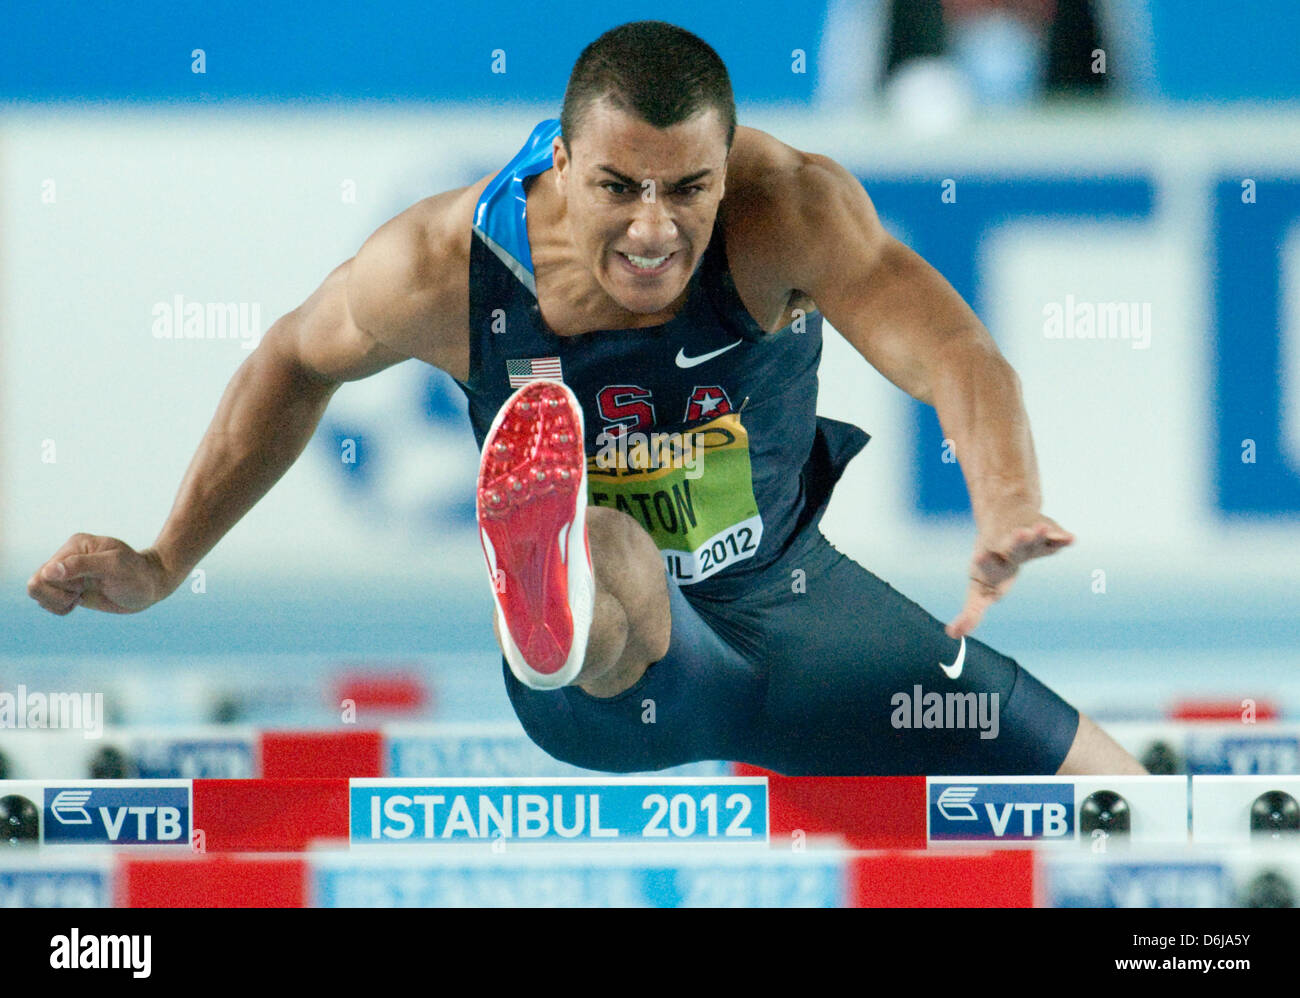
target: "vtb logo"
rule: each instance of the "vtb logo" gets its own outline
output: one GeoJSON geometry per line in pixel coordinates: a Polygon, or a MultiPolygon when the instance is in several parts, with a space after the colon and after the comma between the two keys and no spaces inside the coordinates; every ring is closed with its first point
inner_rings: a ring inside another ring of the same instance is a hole
{"type": "Polygon", "coordinates": [[[974,840],[1055,840],[1072,839],[1074,834],[1074,789],[1072,784],[1024,783],[948,784],[931,783],[929,787],[929,839],[936,841],[974,840]]]}
{"type": "Polygon", "coordinates": [[[44,841],[48,843],[189,844],[190,809],[188,787],[132,786],[128,787],[49,789],[45,790],[44,841]]]}

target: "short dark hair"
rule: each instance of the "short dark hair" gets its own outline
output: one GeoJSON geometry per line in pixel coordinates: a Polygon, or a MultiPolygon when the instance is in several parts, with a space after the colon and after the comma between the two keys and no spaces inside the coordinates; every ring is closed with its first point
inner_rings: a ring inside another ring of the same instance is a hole
{"type": "Polygon", "coordinates": [[[736,127],[736,112],[733,92],[726,67],[713,48],[689,31],[662,21],[647,20],[627,23],[609,30],[583,49],[569,77],[560,118],[562,141],[571,156],[571,143],[591,105],[602,98],[657,128],[668,128],[712,107],[717,109],[725,130],[727,150],[731,148],[736,127]]]}

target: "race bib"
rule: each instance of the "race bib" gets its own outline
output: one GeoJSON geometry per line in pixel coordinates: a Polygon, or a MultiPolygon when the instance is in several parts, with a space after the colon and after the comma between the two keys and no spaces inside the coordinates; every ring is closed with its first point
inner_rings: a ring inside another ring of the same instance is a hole
{"type": "Polygon", "coordinates": [[[649,533],[662,553],[669,572],[681,586],[696,583],[735,563],[755,556],[762,538],[762,523],[754,496],[748,437],[737,413],[729,413],[708,422],[673,432],[601,434],[598,451],[587,459],[589,505],[615,508],[635,518],[649,533]]]}

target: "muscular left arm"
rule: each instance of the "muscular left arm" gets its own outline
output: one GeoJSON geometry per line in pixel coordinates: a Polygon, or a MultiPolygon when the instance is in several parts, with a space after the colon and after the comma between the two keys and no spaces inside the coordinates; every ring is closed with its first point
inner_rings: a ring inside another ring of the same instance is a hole
{"type": "Polygon", "coordinates": [[[861,183],[827,157],[805,155],[788,222],[799,234],[789,242],[802,251],[791,254],[791,285],[808,293],[828,321],[886,378],[915,398],[934,407],[946,438],[951,439],[970,494],[977,536],[965,606],[946,629],[953,638],[972,632],[989,606],[1008,592],[1020,563],[1066,547],[1074,537],[1041,512],[1039,476],[1019,379],[977,317],[947,281],[918,255],[885,232],[861,183]]]}

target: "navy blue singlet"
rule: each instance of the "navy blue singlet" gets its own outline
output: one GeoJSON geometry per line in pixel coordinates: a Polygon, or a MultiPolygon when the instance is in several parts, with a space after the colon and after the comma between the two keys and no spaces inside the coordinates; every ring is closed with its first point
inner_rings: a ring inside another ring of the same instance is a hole
{"type": "Polygon", "coordinates": [[[560,379],[573,390],[584,412],[590,504],[621,509],[642,524],[662,551],[670,578],[693,594],[726,597],[775,562],[801,532],[818,520],[845,465],[868,441],[860,428],[816,415],[817,368],[821,352],[822,316],[815,311],[767,335],[743,306],[728,269],[722,226],[716,225],[709,245],[691,278],[687,302],[667,324],[559,337],[546,326],[540,311],[526,224],[526,181],[552,167],[551,142],[559,132],[558,118],[540,122],[523,147],[487,187],[476,206],[470,263],[470,371],[462,387],[468,397],[470,418],[480,449],[494,416],[516,387],[538,376],[560,379]],[[695,450],[676,445],[675,440],[695,440],[695,450]]]}

